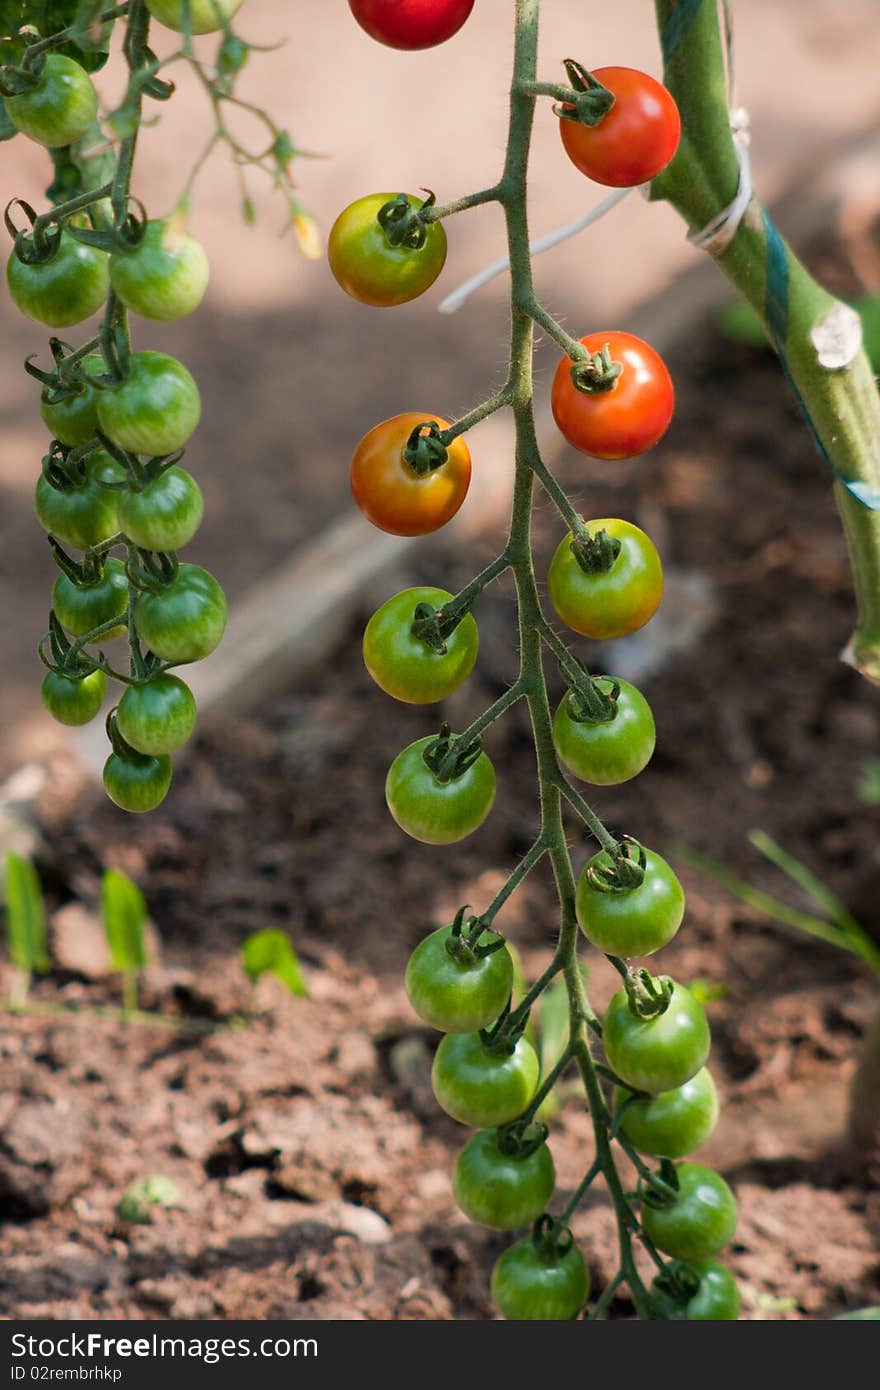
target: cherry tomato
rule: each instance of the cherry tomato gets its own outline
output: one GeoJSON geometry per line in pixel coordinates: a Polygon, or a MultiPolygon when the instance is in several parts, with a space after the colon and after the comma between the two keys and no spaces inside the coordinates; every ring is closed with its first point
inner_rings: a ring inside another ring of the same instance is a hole
{"type": "Polygon", "coordinates": [[[496,781],[493,765],[485,753],[481,753],[476,762],[459,776],[447,782],[439,782],[424,760],[424,753],[435,740],[431,735],[408,745],[394,760],[387,775],[385,791],[387,804],[395,821],[411,837],[427,844],[451,844],[466,837],[482,824],[492,807],[495,796],[496,781]]]}
{"type": "Polygon", "coordinates": [[[618,519],[598,519],[585,524],[591,536],[603,531],[620,542],[621,548],[610,570],[588,573],[582,568],[571,548],[572,536],[569,532],[557,548],[548,575],[548,592],[552,605],[563,622],[580,634],[599,640],[608,640],[626,635],[643,627],[655,613],[662,599],[663,577],[659,555],[649,537],[635,525],[618,519]]]}
{"type": "Polygon", "coordinates": [[[450,1033],[474,1033],[494,1022],[508,1003],[513,986],[513,961],[505,945],[482,956],[474,949],[463,947],[451,955],[446,943],[458,941],[449,925],[430,934],[414,950],[407,965],[405,979],[406,990],[413,1009],[423,1020],[442,1031],[450,1033]]]}
{"type": "MultiPolygon", "coordinates": [[[[719,1106],[716,1089],[710,1072],[704,1067],[681,1086],[653,1095],[632,1100],[620,1118],[620,1131],[639,1152],[658,1157],[681,1158],[697,1149],[709,1136],[717,1123],[719,1106]]],[[[634,1093],[622,1087],[616,1087],[614,1095],[615,1110],[620,1110],[634,1093]]]]}
{"type": "Polygon", "coordinates": [[[173,465],[138,491],[130,487],[116,494],[119,528],[135,546],[155,552],[176,551],[188,543],[198,530],[204,510],[202,493],[192,476],[180,466],[173,465]]]}
{"type": "Polygon", "coordinates": [[[568,118],[560,118],[560,134],[567,154],[578,170],[596,182],[611,187],[630,187],[649,182],[667,166],[675,154],[680,140],[681,124],[678,108],[672,95],[662,84],[643,72],[630,68],[613,66],[594,70],[593,76],[615,96],[614,105],[597,125],[589,127],[568,118]]]}
{"type": "MultiPolygon", "coordinates": [[[[76,584],[64,573],[58,574],[53,587],[53,609],[63,628],[74,637],[81,637],[115,618],[123,618],[128,605],[128,581],[124,565],[113,556],[105,561],[101,577],[92,584],[76,584]]],[[[111,640],[127,631],[125,621],[103,634],[97,641],[102,642],[111,640]]]]}
{"type": "Polygon", "coordinates": [[[449,1033],[444,1036],[436,1052],[432,1069],[432,1083],[435,1097],[443,1110],[461,1123],[479,1128],[504,1125],[518,1118],[530,1103],[537,1089],[540,1067],[537,1055],[531,1043],[522,1035],[511,1052],[492,1051],[483,1041],[479,1033],[449,1033]]]}
{"type": "Polygon", "coordinates": [[[687,1261],[709,1259],[718,1254],[732,1239],[736,1229],[737,1203],[732,1191],[720,1174],[701,1164],[685,1162],[675,1166],[680,1191],[674,1202],[666,1206],[656,1206],[646,1201],[642,1206],[642,1225],[645,1233],[659,1250],[673,1257],[687,1261]]]}
{"type": "Polygon", "coordinates": [[[75,547],[85,549],[95,546],[118,532],[117,492],[101,486],[101,482],[119,482],[125,479],[124,469],[105,453],[98,451],[89,456],[85,465],[85,474],[81,482],[64,489],[56,487],[43,473],[38,480],[35,493],[35,507],[38,521],[47,532],[75,547]]]}
{"type": "Polygon", "coordinates": [[[85,134],[95,121],[98,110],[97,92],[85,69],[74,60],[61,54],[49,53],[45,58],[37,84],[33,89],[5,99],[6,112],[16,129],[46,147],[53,148],[69,145],[85,134]]]}
{"type": "Polygon", "coordinates": [[[492,1295],[499,1310],[507,1320],[570,1320],[576,1316],[589,1295],[590,1281],[582,1254],[575,1244],[555,1255],[540,1249],[532,1235],[527,1235],[503,1252],[494,1266],[491,1282],[492,1295]]]}
{"type": "Polygon", "coordinates": [[[156,592],[147,590],[141,593],[134,604],[134,620],[137,633],[149,649],[162,660],[175,665],[197,661],[209,655],[218,645],[224,632],[227,614],[227,602],[221,586],[209,572],[195,565],[184,563],[179,566],[176,576],[156,592]]]}
{"type": "Polygon", "coordinates": [[[385,602],[372,616],[364,633],[363,652],[366,669],[382,690],[401,701],[418,704],[432,703],[446,698],[466,680],[475,664],[479,642],[477,626],[471,614],[467,614],[445,640],[445,651],[438,652],[411,632],[416,607],[423,603],[440,610],[453,596],[442,589],[424,586],[405,590],[385,602]]]}
{"type": "Polygon", "coordinates": [[[160,23],[177,32],[186,32],[188,18],[190,30],[194,35],[218,31],[237,13],[244,0],[189,0],[188,7],[183,0],[147,0],[147,8],[160,23]]]}
{"type": "Polygon", "coordinates": [[[542,1143],[531,1153],[524,1156],[509,1155],[500,1145],[498,1131],[485,1128],[473,1135],[458,1154],[453,1171],[453,1191],[459,1207],[473,1221],[496,1230],[515,1230],[532,1224],[545,1210],[555,1188],[555,1170],[552,1156],[546,1143],[542,1143]]]}
{"type": "Polygon", "coordinates": [[[390,47],[403,50],[417,50],[435,46],[449,39],[462,27],[473,9],[474,0],[349,0],[350,9],[360,25],[372,38],[390,47]]]}
{"type": "Polygon", "coordinates": [[[741,1304],[740,1292],[734,1277],[726,1266],[715,1260],[695,1260],[687,1262],[686,1272],[699,1278],[699,1285],[696,1291],[683,1305],[672,1302],[660,1276],[652,1283],[652,1292],[671,1318],[690,1320],[738,1320],[741,1304]]]}
{"type": "Polygon", "coordinates": [[[106,691],[106,677],[103,671],[97,669],[82,678],[75,678],[56,671],[49,671],[43,680],[41,691],[43,705],[57,722],[70,726],[79,726],[90,722],[98,712],[103,702],[106,691]]]}
{"type": "Polygon", "coordinates": [[[146,225],[141,239],[132,249],[112,255],[109,267],[110,281],[117,296],[130,310],[149,320],[168,321],[179,319],[194,311],[202,301],[209,279],[208,259],[201,244],[176,223],[151,219],[146,225]]]}
{"type": "Polygon", "coordinates": [[[679,880],[663,858],[651,850],[645,850],[645,868],[643,882],[635,887],[605,892],[593,885],[588,878],[588,869],[607,869],[612,862],[605,850],[596,854],[585,867],[578,882],[576,900],[577,916],[582,930],[592,945],[606,954],[625,957],[651,955],[669,942],[677,932],[684,914],[685,898],[679,880]]]}
{"type": "Polygon", "coordinates": [[[164,799],[169,788],[172,776],[171,759],[165,755],[157,757],[144,755],[132,750],[125,757],[114,751],[106,761],[103,772],[103,782],[106,793],[115,804],[125,811],[141,813],[155,809],[164,799]]]}
{"type": "MultiPolygon", "coordinates": [[[[41,394],[40,409],[42,418],[53,437],[69,447],[89,442],[95,435],[98,427],[97,410],[97,390],[85,381],[81,381],[71,385],[69,393],[53,401],[52,394],[45,386],[41,394]]],[[[85,359],[83,366],[87,372],[99,373],[104,370],[103,358],[93,353],[85,359]]]]}
{"type": "MultiPolygon", "coordinates": [[[[432,285],[443,269],[447,251],[446,233],[440,221],[426,224],[424,245],[419,248],[404,245],[393,246],[378,219],[378,212],[398,195],[390,193],[376,193],[361,198],[344,209],[333,224],[328,243],[328,255],[330,267],[338,283],[351,296],[360,302],[375,307],[393,307],[415,299],[432,285]]],[[[406,195],[412,208],[419,209],[423,201],[415,195],[406,195]]]]}
{"type": "Polygon", "coordinates": [[[155,756],[172,752],[186,742],[193,732],[196,716],[196,702],[188,686],[174,674],[162,673],[141,684],[127,686],[116,712],[117,727],[125,740],[137,752],[155,756]]]}
{"type": "Polygon", "coordinates": [[[66,327],[80,323],[99,310],[106,301],[109,285],[108,258],[105,252],[79,242],[64,230],[53,255],[48,260],[29,263],[22,261],[14,250],[9,256],[6,269],[7,282],[11,297],[20,311],[35,322],[54,327],[66,327]]]}
{"type": "MultiPolygon", "coordinates": [[[[634,686],[620,679],[616,713],[611,720],[595,722],[577,720],[572,714],[577,705],[571,694],[567,694],[558,707],[554,721],[553,733],[557,754],[568,770],[583,781],[595,785],[616,785],[632,779],[648,765],[655,746],[655,725],[650,707],[644,697],[634,686]]],[[[609,690],[613,687],[609,678],[601,678],[603,689],[609,690]]]]}
{"type": "Polygon", "coordinates": [[[467,495],[471,474],[470,453],[462,437],[458,437],[449,445],[447,461],[422,476],[404,459],[404,450],[413,432],[420,424],[432,421],[442,430],[448,428],[448,422],[425,413],[409,412],[388,419],[371,429],[358,444],[351,466],[351,487],[357,505],[372,524],[390,534],[401,536],[424,535],[439,529],[457,513],[467,495]]]}
{"type": "Polygon", "coordinates": [[[688,988],[671,981],[672,996],[664,1013],[644,1019],[631,1011],[625,989],[621,989],[613,997],[604,1016],[602,1040],[609,1064],[617,1076],[634,1089],[652,1094],[668,1091],[680,1086],[697,1074],[708,1056],[711,1038],[705,1010],[688,988]]]}
{"type": "Polygon", "coordinates": [[[98,418],[103,433],[120,447],[136,454],[163,455],[172,453],[184,445],[198,424],[201,412],[201,403],[198,388],[192,376],[180,362],[165,354],[152,351],[131,353],[128,374],[119,384],[100,391],[98,399],[98,418]]]}
{"type": "Polygon", "coordinates": [[[622,460],[641,454],[655,445],[667,430],[674,410],[674,388],[664,361],[650,346],[632,334],[612,331],[588,334],[580,340],[591,354],[601,353],[607,347],[613,362],[622,364],[623,370],[609,389],[588,393],[578,389],[571,378],[572,359],[563,356],[556,370],[551,391],[551,407],[556,424],[569,443],[582,453],[604,460],[622,460]]]}

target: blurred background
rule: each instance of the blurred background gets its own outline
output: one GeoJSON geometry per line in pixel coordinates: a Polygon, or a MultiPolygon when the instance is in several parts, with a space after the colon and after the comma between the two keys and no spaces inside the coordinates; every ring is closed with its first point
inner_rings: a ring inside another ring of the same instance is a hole
{"type": "MultiPolygon", "coordinates": [[[[275,664],[275,689],[232,705],[224,693],[241,660],[229,641],[197,673],[217,702],[177,765],[168,800],[150,817],[129,818],[76,779],[42,781],[38,770],[73,742],[41,712],[35,643],[45,626],[54,567],[30,504],[45,439],[23,358],[46,340],[1,297],[0,777],[31,765],[6,802],[28,811],[27,841],[46,890],[51,968],[0,1037],[0,1314],[39,1317],[492,1317],[487,1277],[505,1239],[467,1223],[453,1202],[448,1173],[464,1132],[437,1109],[429,1083],[436,1035],[415,1020],[401,984],[409,951],[462,903],[487,904],[535,836],[534,752],[519,708],[486,737],[501,783],[497,806],[479,833],[446,855],[404,839],[386,814],[381,792],[387,765],[404,744],[437,728],[438,710],[391,705],[368,680],[360,656],[362,622],[380,599],[412,582],[461,586],[500,547],[512,468],[508,423],[497,415],[473,431],[474,483],[461,515],[430,543],[383,542],[393,564],[362,586],[358,566],[379,540],[349,499],[348,464],[360,435],[385,416],[413,408],[455,419],[489,394],[506,372],[506,278],[499,278],[451,318],[436,312],[442,296],[503,252],[502,218],[489,206],[450,220],[447,269],[423,299],[386,313],[357,305],[280,230],[286,209],[256,177],[249,185],[258,223],[245,226],[235,173],[218,150],[198,182],[191,221],[213,264],[208,300],[192,318],[164,327],[135,323],[135,344],[176,354],[199,379],[205,414],[186,457],[206,496],[206,522],[186,554],[218,574],[238,614],[256,590],[305,555],[294,585],[269,591],[276,637],[330,586],[338,598],[318,665],[275,664]],[[122,868],[143,890],[155,929],[140,990],[151,1025],[122,1022],[99,917],[101,874],[122,868]],[[270,924],[291,934],[311,996],[292,998],[270,978],[252,990],[240,965],[243,939],[270,924]],[[141,1226],[120,1220],[118,1203],[131,1184],[158,1177],[177,1194],[141,1226]],[[307,558],[341,524],[345,544],[331,567],[307,558]]],[[[658,751],[639,783],[601,790],[601,815],[671,858],[688,891],[688,921],[657,965],[708,999],[723,1117],[702,1154],[736,1185],[742,1220],[730,1255],[750,1318],[824,1317],[879,1301],[880,1188],[870,1147],[844,1144],[849,1089],[877,1010],[877,983],[866,960],[795,931],[693,866],[695,850],[802,910],[816,906],[747,842],[761,828],[828,884],[878,940],[880,776],[877,692],[838,659],[854,623],[851,577],[828,476],[755,325],[731,317],[718,271],[689,247],[676,214],[633,195],[595,228],[535,261],[538,295],[573,333],[624,327],[649,338],[666,356],[676,384],[677,414],[660,447],[636,461],[605,466],[564,451],[545,407],[557,350],[540,345],[535,385],[544,450],[584,515],[635,519],[658,541],[669,581],[659,617],[637,638],[583,655],[643,687],[658,720],[658,751]]],[[[236,26],[253,43],[283,46],[251,56],[241,87],[292,133],[298,196],[325,237],[338,211],[365,192],[433,189],[441,203],[493,182],[504,153],[512,0],[480,0],[458,37],[430,53],[402,54],[375,45],[354,23],[345,0],[245,0],[236,26]]],[[[754,181],[811,267],[837,294],[872,305],[879,370],[877,0],[735,0],[737,101],[751,111],[754,181]]],[[[649,0],[544,0],[540,76],[558,81],[563,57],[661,70],[649,0]]],[[[170,211],[210,130],[210,110],[184,71],[178,93],[141,137],[133,189],[154,217],[170,211]]],[[[539,103],[531,168],[531,221],[536,236],[580,215],[602,196],[565,159],[549,103],[539,103]]],[[[472,678],[438,712],[461,728],[499,694],[516,670],[512,595],[502,582],[479,603],[480,657],[472,678]]],[[[541,866],[498,918],[533,979],[548,962],[558,916],[553,884],[541,866]]],[[[570,1101],[555,1115],[552,1142],[562,1200],[586,1169],[593,1137],[581,1104],[570,1101]]],[[[595,1192],[573,1223],[598,1288],[615,1273],[616,1240],[608,1204],[595,1192]]],[[[38,148],[18,138],[0,147],[4,195],[39,203],[48,168],[38,148]]],[[[561,534],[557,517],[539,497],[534,524],[539,579],[561,534]]],[[[590,998],[604,1008],[618,977],[590,951],[590,998]]],[[[109,106],[120,97],[118,62],[97,78],[109,106]]],[[[9,996],[12,971],[1,959],[0,995],[9,996]]],[[[588,849],[571,830],[577,869],[588,849]]],[[[610,1315],[632,1314],[622,1291],[610,1315]]]]}

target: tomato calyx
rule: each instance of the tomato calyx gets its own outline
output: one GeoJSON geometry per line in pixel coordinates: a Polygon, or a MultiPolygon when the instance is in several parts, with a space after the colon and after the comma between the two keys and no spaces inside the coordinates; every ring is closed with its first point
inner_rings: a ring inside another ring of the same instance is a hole
{"type": "Polygon", "coordinates": [[[635,1196],[639,1202],[657,1209],[668,1208],[676,1203],[680,1190],[680,1183],[676,1165],[670,1158],[663,1158],[656,1172],[649,1170],[640,1177],[635,1196]]]}
{"type": "Polygon", "coordinates": [[[421,641],[432,651],[439,655],[446,655],[448,651],[448,639],[456,629],[469,610],[468,605],[458,610],[451,610],[447,607],[436,608],[426,602],[421,602],[415,607],[410,632],[413,637],[421,641]]]}
{"type": "Polygon", "coordinates": [[[136,560],[129,559],[126,565],[126,571],[130,581],[138,589],[152,593],[159,593],[175,580],[180,566],[175,552],[152,553],[138,548],[136,560]]]}
{"type": "Polygon", "coordinates": [[[472,915],[466,919],[469,906],[465,905],[457,910],[451,928],[451,932],[445,943],[445,949],[452,960],[465,969],[472,967],[479,961],[501,949],[507,944],[504,936],[494,931],[480,918],[472,915]],[[487,931],[493,939],[485,942],[478,940],[487,931]]]}
{"type": "Polygon", "coordinates": [[[0,94],[4,97],[13,97],[35,91],[41,84],[41,76],[42,70],[45,65],[45,56],[41,61],[36,63],[31,67],[11,65],[5,65],[0,68],[0,94]]]}
{"type": "Polygon", "coordinates": [[[390,247],[404,247],[418,251],[424,248],[427,237],[426,222],[422,214],[436,204],[436,196],[429,190],[424,190],[428,196],[419,208],[413,208],[406,194],[401,193],[383,205],[377,213],[377,218],[390,247]]]}
{"type": "Polygon", "coordinates": [[[652,1291],[661,1301],[661,1309],[665,1318],[669,1320],[686,1317],[686,1307],[699,1291],[701,1283],[699,1272],[685,1261],[674,1260],[667,1263],[664,1268],[655,1278],[652,1285],[652,1291]]]}
{"type": "Polygon", "coordinates": [[[38,646],[38,654],[48,670],[73,680],[83,680],[101,667],[100,663],[82,650],[82,639],[78,639],[76,643],[71,643],[53,610],[50,614],[48,631],[38,646]],[[49,641],[51,654],[51,661],[45,654],[43,647],[47,636],[49,641]]]}
{"type": "Polygon", "coordinates": [[[587,677],[584,682],[570,688],[566,707],[569,718],[574,722],[592,724],[613,722],[617,715],[620,684],[616,679],[606,676],[587,677]],[[611,687],[607,691],[605,685],[611,687]]]}
{"type": "Polygon", "coordinates": [[[574,1241],[570,1228],[555,1217],[548,1213],[543,1213],[534,1223],[531,1235],[533,1245],[540,1258],[548,1264],[555,1264],[572,1249],[574,1241]]]}
{"type": "Polygon", "coordinates": [[[94,449],[93,445],[70,447],[62,445],[59,441],[53,439],[48,453],[41,460],[42,472],[48,483],[57,491],[68,491],[83,485],[86,479],[84,460],[94,449]]]}
{"type": "Polygon", "coordinates": [[[46,226],[40,222],[34,208],[22,198],[13,198],[6,206],[4,213],[4,223],[14,243],[14,254],[23,264],[30,265],[44,264],[50,262],[59,250],[63,229],[59,222],[46,226]],[[17,227],[12,217],[12,208],[20,208],[27,218],[30,225],[30,230],[23,230],[17,227]]]}
{"type": "Polygon", "coordinates": [[[629,1010],[636,1017],[646,1019],[656,1018],[665,1013],[671,1001],[674,988],[673,981],[668,977],[654,977],[647,968],[643,967],[637,970],[627,967],[624,977],[624,986],[627,996],[629,1010]]]}
{"type": "Polygon", "coordinates": [[[589,866],[586,871],[586,877],[592,888],[601,893],[627,893],[640,886],[644,881],[646,865],[646,854],[643,846],[631,837],[625,835],[617,844],[616,850],[607,852],[606,862],[589,866]]]}
{"type": "Polygon", "coordinates": [[[518,1160],[526,1160],[541,1148],[546,1142],[549,1132],[547,1125],[541,1122],[531,1122],[515,1121],[496,1130],[496,1140],[498,1149],[504,1156],[518,1160]]]}
{"type": "Polygon", "coordinates": [[[424,477],[444,465],[448,459],[448,452],[443,440],[439,425],[436,421],[426,421],[419,424],[412,430],[402,451],[402,458],[407,467],[419,477],[424,477]]]}
{"type": "Polygon", "coordinates": [[[575,388],[583,394],[592,395],[607,393],[615,388],[623,371],[623,364],[611,358],[610,344],[606,343],[599,351],[587,354],[573,363],[570,369],[570,377],[575,388]]]}
{"type": "Polygon", "coordinates": [[[621,550],[621,542],[617,537],[613,537],[604,528],[592,535],[586,532],[572,539],[570,549],[581,569],[588,574],[608,573],[613,567],[621,550]]]}
{"type": "Polygon", "coordinates": [[[563,62],[571,87],[574,100],[555,105],[553,109],[556,116],[590,127],[598,126],[616,102],[615,96],[592,73],[576,60],[567,58],[563,62]]]}
{"type": "Polygon", "coordinates": [[[449,723],[443,723],[437,736],[425,749],[422,755],[423,760],[437,782],[443,785],[456,780],[467,772],[478,760],[482,754],[482,744],[479,738],[464,747],[460,747],[449,723]]]}
{"type": "Polygon", "coordinates": [[[79,588],[94,587],[102,582],[106,565],[106,555],[93,550],[86,552],[82,561],[76,561],[66,552],[54,536],[48,535],[48,540],[56,563],[65,575],[79,588]]]}

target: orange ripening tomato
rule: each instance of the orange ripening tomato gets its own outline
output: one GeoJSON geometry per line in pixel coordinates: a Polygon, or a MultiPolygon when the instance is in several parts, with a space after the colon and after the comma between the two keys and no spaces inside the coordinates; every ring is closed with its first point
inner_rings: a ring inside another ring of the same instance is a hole
{"type": "Polygon", "coordinates": [[[558,365],[552,386],[551,405],[555,422],[567,440],[582,453],[604,460],[621,460],[643,453],[659,441],[671,421],[675,401],[673,384],[663,359],[645,342],[630,333],[614,331],[588,334],[580,340],[591,354],[600,353],[607,345],[612,361],[622,364],[622,371],[610,390],[589,393],[579,390],[571,379],[572,360],[564,356],[558,365]]]}
{"type": "Polygon", "coordinates": [[[605,67],[594,71],[593,76],[615,96],[615,103],[598,124],[591,127],[565,117],[560,117],[560,133],[566,153],[578,170],[599,184],[612,187],[631,187],[652,181],[669,163],[677,151],[681,130],[680,115],[675,100],[665,86],[641,71],[624,67],[605,67]]]}
{"type": "Polygon", "coordinates": [[[407,462],[404,451],[414,431],[421,425],[433,422],[441,431],[449,428],[448,422],[430,413],[410,412],[394,416],[372,428],[358,444],[351,466],[351,485],[354,498],[364,515],[379,529],[398,536],[417,536],[436,531],[454,516],[464,501],[470,483],[471,463],[468,447],[460,436],[448,446],[446,462],[422,475],[407,462]]]}

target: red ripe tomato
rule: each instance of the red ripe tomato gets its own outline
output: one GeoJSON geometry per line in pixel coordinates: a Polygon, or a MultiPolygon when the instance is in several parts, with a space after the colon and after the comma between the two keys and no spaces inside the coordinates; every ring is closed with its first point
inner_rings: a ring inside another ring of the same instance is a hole
{"type": "Polygon", "coordinates": [[[351,466],[351,485],[354,498],[364,515],[379,529],[398,536],[424,535],[439,529],[455,515],[464,501],[470,483],[471,463],[468,447],[460,436],[448,446],[446,462],[421,475],[404,459],[404,450],[414,430],[421,424],[434,421],[442,432],[449,423],[429,413],[411,412],[395,416],[377,425],[364,436],[357,447],[351,466]]]}
{"type": "Polygon", "coordinates": [[[634,335],[620,331],[590,333],[580,340],[591,354],[600,354],[607,345],[612,361],[622,365],[622,371],[610,389],[590,393],[577,389],[571,377],[572,360],[564,356],[558,365],[552,387],[551,404],[555,422],[569,443],[583,454],[606,460],[620,460],[641,454],[657,443],[668,428],[674,410],[674,388],[668,371],[662,359],[650,346],[634,335]]]}
{"type": "Polygon", "coordinates": [[[566,117],[560,117],[560,134],[567,154],[578,170],[596,182],[611,187],[630,187],[650,182],[670,163],[678,147],[682,127],[678,108],[670,92],[659,82],[641,71],[623,67],[607,67],[595,70],[592,75],[615,96],[614,104],[598,124],[590,127],[566,117]]]}
{"type": "Polygon", "coordinates": [[[474,0],[349,0],[350,9],[360,25],[371,37],[388,46],[404,50],[416,50],[436,46],[453,36],[463,25],[473,9],[474,0]]]}

